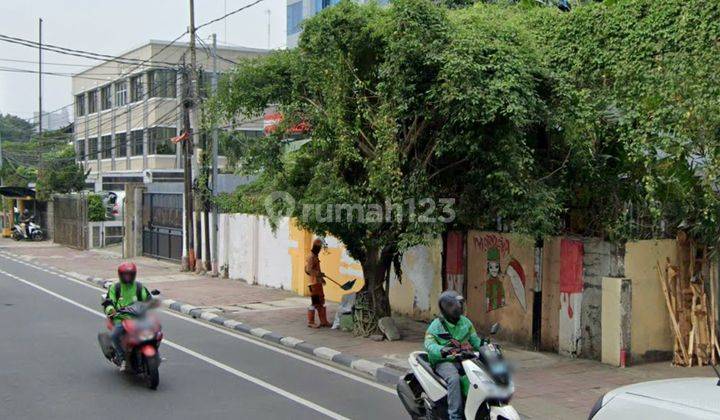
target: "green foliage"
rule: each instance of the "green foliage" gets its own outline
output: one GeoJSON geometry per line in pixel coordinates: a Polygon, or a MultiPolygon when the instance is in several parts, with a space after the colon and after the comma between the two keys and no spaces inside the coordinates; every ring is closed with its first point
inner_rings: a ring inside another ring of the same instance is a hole
{"type": "Polygon", "coordinates": [[[44,155],[38,171],[37,188],[36,186],[38,199],[47,200],[52,193],[66,193],[80,191],[85,188],[85,180],[88,174],[84,169],[82,165],[75,162],[75,152],[72,145],[66,145],[58,151],[49,152],[44,155]]]}
{"type": "Polygon", "coordinates": [[[704,243],[716,243],[720,234],[718,184],[720,173],[720,72],[720,3],[700,0],[622,0],[573,5],[573,11],[565,14],[553,7],[534,7],[526,2],[478,3],[464,9],[460,3],[438,5],[426,0],[396,0],[387,7],[343,1],[306,21],[298,48],[241,63],[223,82],[213,105],[218,118],[262,114],[269,105],[276,105],[285,118],[272,136],[242,141],[242,151],[233,157],[244,171],[263,174],[258,182],[220,200],[230,209],[264,212],[264,198],[273,191],[288,191],[297,202],[294,212],[302,226],[320,234],[329,233],[341,239],[353,257],[361,261],[369,287],[375,294],[387,278],[389,263],[406,249],[449,227],[440,221],[424,224],[413,218],[365,223],[326,221],[317,208],[344,203],[368,205],[448,198],[457,199],[455,227],[488,228],[500,221],[514,231],[539,236],[564,228],[578,233],[622,239],[670,235],[681,225],[704,243]],[[302,122],[310,125],[312,141],[288,154],[286,130],[302,122]],[[320,205],[303,212],[306,204],[320,205]]]}
{"type": "Polygon", "coordinates": [[[234,193],[230,194],[224,193],[220,194],[214,198],[214,202],[218,207],[222,213],[236,213],[263,214],[267,211],[264,206],[264,201],[272,191],[273,182],[265,175],[263,175],[251,184],[239,186],[234,193]]]}
{"type": "Polygon", "coordinates": [[[33,167],[5,164],[0,171],[0,179],[2,179],[3,185],[10,186],[20,186],[27,187],[29,183],[33,183],[36,182],[37,176],[37,169],[33,167]]]}
{"type": "Polygon", "coordinates": [[[106,221],[106,209],[103,203],[102,197],[97,194],[88,194],[88,217],[89,221],[94,222],[106,221]]]}
{"type": "Polygon", "coordinates": [[[33,125],[25,120],[16,116],[8,114],[4,115],[0,114],[0,139],[4,142],[10,141],[13,142],[19,142],[28,141],[34,134],[33,125]]]}
{"type": "Polygon", "coordinates": [[[669,227],[668,234],[681,224],[689,226],[692,234],[707,243],[715,243],[720,233],[718,219],[720,204],[717,194],[720,148],[720,85],[717,80],[720,66],[720,3],[700,0],[624,0],[580,7],[568,14],[537,14],[528,22],[550,44],[546,62],[555,74],[560,94],[554,123],[561,127],[565,137],[585,139],[585,144],[571,160],[572,177],[566,178],[566,184],[577,199],[573,204],[593,232],[603,232],[618,238],[662,236],[661,221],[669,227]]]}
{"type": "MultiPolygon", "coordinates": [[[[245,171],[263,171],[265,181],[251,192],[288,191],[297,202],[294,211],[301,225],[319,234],[330,233],[343,241],[351,255],[361,261],[376,308],[386,309],[380,292],[391,262],[407,249],[448,228],[436,218],[426,223],[415,216],[369,223],[325,221],[318,209],[342,203],[383,206],[449,198],[458,200],[459,221],[476,225],[490,224],[499,216],[519,231],[540,235],[554,230],[560,210],[556,190],[541,180],[554,167],[537,165],[534,156],[535,134],[546,118],[549,82],[543,64],[542,44],[519,22],[519,9],[495,5],[477,5],[470,9],[446,9],[426,0],[398,0],[382,8],[373,3],[361,6],[346,0],[306,21],[298,48],[239,64],[231,76],[222,81],[216,108],[230,118],[237,114],[260,115],[269,104],[277,105],[285,118],[273,136],[247,141],[240,160],[245,171]],[[302,122],[312,126],[312,140],[291,154],[285,152],[284,130],[302,122]]],[[[249,193],[250,198],[236,198],[237,207],[255,209],[260,200],[249,193]]]]}

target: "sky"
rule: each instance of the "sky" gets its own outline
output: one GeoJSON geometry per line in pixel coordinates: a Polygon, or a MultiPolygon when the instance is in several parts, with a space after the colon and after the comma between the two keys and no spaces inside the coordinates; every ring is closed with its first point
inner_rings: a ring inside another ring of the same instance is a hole
{"type": "MultiPolygon", "coordinates": [[[[0,34],[36,41],[38,36],[38,18],[43,18],[43,42],[64,47],[112,55],[117,55],[152,40],[173,40],[185,30],[189,23],[189,0],[30,0],[16,1],[0,0],[0,34]]],[[[270,24],[270,48],[281,48],[285,46],[286,34],[286,0],[265,0],[260,3],[199,31],[198,35],[206,40],[215,32],[219,44],[264,48],[268,48],[268,19],[270,24]]],[[[0,114],[10,113],[25,118],[31,118],[38,108],[38,74],[0,71],[0,114]]],[[[70,77],[47,75],[43,77],[43,112],[55,110],[72,102],[70,77]]],[[[37,70],[38,53],[37,49],[0,41],[0,68],[16,68],[37,70]],[[26,60],[30,63],[6,60],[26,60]]],[[[252,2],[252,0],[195,0],[195,23],[199,25],[252,2]]],[[[92,60],[44,51],[43,58],[44,65],[43,71],[63,73],[76,73],[84,69],[80,64],[89,66],[100,62],[92,60]]]]}

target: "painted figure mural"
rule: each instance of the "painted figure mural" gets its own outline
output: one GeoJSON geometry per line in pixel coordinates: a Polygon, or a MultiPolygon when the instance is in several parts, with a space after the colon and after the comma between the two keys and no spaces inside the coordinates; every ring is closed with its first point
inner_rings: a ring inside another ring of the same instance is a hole
{"type": "Polygon", "coordinates": [[[474,238],[475,246],[486,252],[487,262],[485,292],[486,311],[489,312],[503,307],[508,304],[506,287],[511,287],[518,302],[523,310],[527,311],[526,294],[526,274],[520,262],[510,255],[510,241],[506,238],[493,234],[474,238]]]}
{"type": "Polygon", "coordinates": [[[501,276],[500,261],[500,253],[498,249],[494,247],[487,250],[487,276],[485,292],[487,309],[487,312],[498,309],[505,306],[505,292],[501,276]]]}

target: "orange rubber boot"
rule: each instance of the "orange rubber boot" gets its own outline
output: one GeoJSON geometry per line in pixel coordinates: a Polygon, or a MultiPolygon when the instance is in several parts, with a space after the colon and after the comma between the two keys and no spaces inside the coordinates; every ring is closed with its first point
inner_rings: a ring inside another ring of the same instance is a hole
{"type": "Polygon", "coordinates": [[[307,326],[311,328],[319,328],[319,325],[315,324],[315,310],[313,309],[308,309],[307,314],[307,322],[308,322],[307,326]]]}
{"type": "Polygon", "coordinates": [[[330,327],[333,325],[332,324],[328,322],[326,308],[325,306],[322,306],[318,308],[318,315],[320,323],[319,327],[330,327]]]}

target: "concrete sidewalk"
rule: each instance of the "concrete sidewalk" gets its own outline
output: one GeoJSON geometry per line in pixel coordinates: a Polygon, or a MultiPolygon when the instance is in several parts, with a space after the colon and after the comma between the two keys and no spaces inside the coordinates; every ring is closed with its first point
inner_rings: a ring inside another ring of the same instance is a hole
{"type": "MultiPolygon", "coordinates": [[[[403,335],[402,341],[378,342],[336,330],[324,329],[310,329],[305,326],[305,313],[309,300],[288,291],[250,285],[245,282],[179,272],[179,264],[142,257],[133,260],[138,266],[140,280],[150,287],[160,289],[164,298],[180,301],[230,320],[271,331],[280,336],[292,336],[316,346],[321,346],[396,369],[405,369],[408,353],[422,348],[422,340],[427,324],[402,317],[396,319],[403,335]]],[[[525,418],[552,419],[585,419],[594,402],[607,391],[622,385],[649,380],[693,376],[715,376],[711,368],[674,368],[668,363],[647,364],[623,369],[610,367],[594,361],[571,359],[554,354],[534,352],[507,345],[505,349],[506,356],[516,367],[515,379],[517,390],[513,403],[525,418]]],[[[11,240],[0,239],[0,250],[9,252],[28,262],[48,265],[68,273],[75,273],[80,277],[92,277],[114,279],[116,267],[122,260],[119,254],[113,250],[79,251],[47,243],[15,242],[11,240]]],[[[337,305],[330,303],[328,307],[330,316],[334,315],[337,305]]]]}

